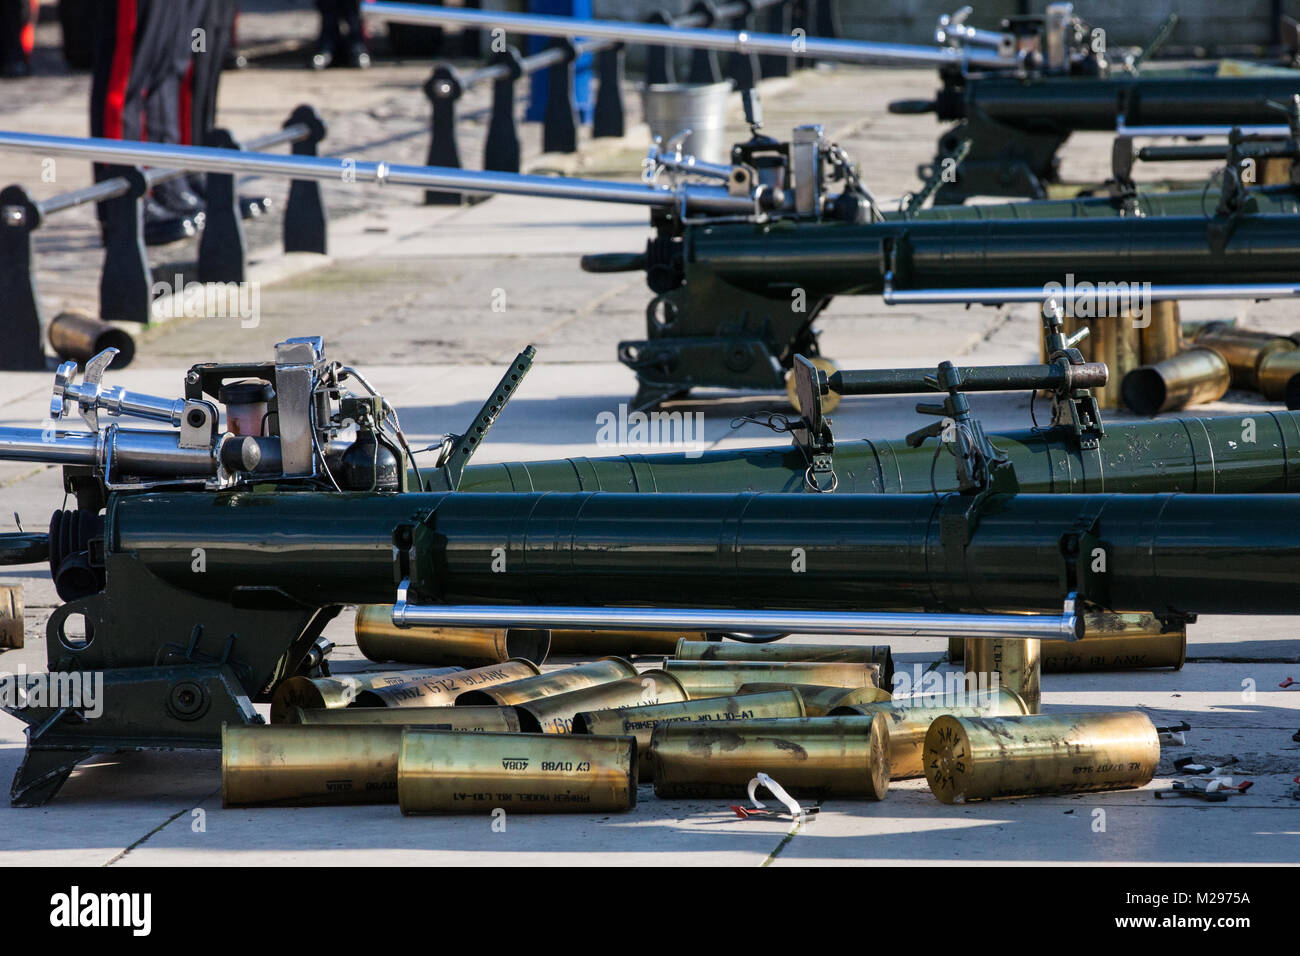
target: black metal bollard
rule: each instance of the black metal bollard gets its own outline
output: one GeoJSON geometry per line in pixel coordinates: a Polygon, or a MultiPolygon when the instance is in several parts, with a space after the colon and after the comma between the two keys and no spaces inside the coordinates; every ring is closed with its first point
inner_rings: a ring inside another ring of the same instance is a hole
{"type": "Polygon", "coordinates": [[[597,55],[598,88],[594,106],[592,130],[593,137],[623,137],[626,128],[623,95],[623,85],[625,62],[625,49],[623,43],[617,43],[600,50],[597,55]]]}
{"type": "Polygon", "coordinates": [[[484,151],[484,170],[516,172],[521,171],[521,149],[516,117],[516,94],[517,82],[523,74],[523,64],[521,55],[517,48],[511,46],[493,56],[492,62],[505,68],[509,72],[494,80],[491,113],[484,151]]]}
{"type": "Polygon", "coordinates": [[[144,175],[135,167],[108,166],[105,178],[125,177],[130,185],[128,192],[119,197],[101,202],[100,207],[105,256],[100,283],[100,318],[106,321],[123,321],[147,324],[151,319],[152,296],[152,277],[143,240],[142,200],[148,188],[144,175]]]}
{"type": "MultiPolygon", "coordinates": [[[[723,77],[716,50],[695,48],[691,52],[689,82],[695,84],[719,83],[723,77]]],[[[701,15],[705,18],[701,28],[713,28],[718,22],[717,8],[713,0],[696,0],[688,13],[701,15]]]]}
{"type": "MultiPolygon", "coordinates": [[[[207,200],[204,226],[198,249],[198,280],[203,283],[219,283],[244,282],[246,278],[246,242],[238,200],[234,174],[208,172],[207,177],[207,200]]],[[[229,131],[224,129],[215,129],[209,132],[205,146],[239,151],[242,147],[229,131]]]]}
{"type": "MultiPolygon", "coordinates": [[[[427,165],[456,168],[461,166],[456,136],[456,106],[464,90],[454,68],[443,64],[436,65],[431,76],[424,86],[424,91],[432,106],[431,134],[427,165]]],[[[462,204],[464,197],[460,192],[439,190],[426,190],[424,204],[462,204]]]]}
{"type": "MultiPolygon", "coordinates": [[[[293,179],[290,184],[283,225],[283,247],[285,252],[307,252],[323,254],[327,253],[327,220],[320,183],[315,180],[293,179]]],[[[315,109],[307,104],[297,107],[286,121],[285,127],[300,124],[306,125],[311,131],[309,136],[292,144],[292,154],[300,156],[318,156],[318,144],[325,138],[327,130],[326,124],[315,109]]]]}
{"type": "Polygon", "coordinates": [[[548,95],[543,122],[543,152],[573,153],[577,151],[578,112],[574,84],[574,64],[578,54],[574,44],[570,39],[558,38],[548,45],[564,50],[564,59],[548,68],[548,95]]]}
{"type": "Polygon", "coordinates": [[[0,371],[44,370],[46,361],[41,339],[42,325],[39,302],[34,285],[31,232],[40,226],[40,211],[25,189],[17,184],[0,190],[0,304],[0,371]]]}

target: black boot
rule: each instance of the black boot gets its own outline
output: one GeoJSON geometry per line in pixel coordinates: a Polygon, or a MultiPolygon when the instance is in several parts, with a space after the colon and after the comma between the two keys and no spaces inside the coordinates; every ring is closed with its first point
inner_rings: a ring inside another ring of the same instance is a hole
{"type": "Polygon", "coordinates": [[[177,215],[201,222],[206,206],[204,199],[192,190],[185,176],[157,184],[152,191],[152,197],[166,210],[177,215]]]}
{"type": "Polygon", "coordinates": [[[367,69],[371,66],[370,56],[363,41],[359,39],[353,39],[349,44],[347,49],[346,64],[352,68],[367,69]]]}

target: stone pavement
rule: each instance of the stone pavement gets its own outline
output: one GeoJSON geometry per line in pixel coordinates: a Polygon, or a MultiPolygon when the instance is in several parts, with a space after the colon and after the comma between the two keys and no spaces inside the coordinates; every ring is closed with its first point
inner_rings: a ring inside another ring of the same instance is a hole
{"type": "MultiPolygon", "coordinates": [[[[1291,778],[1300,772],[1300,693],[1277,689],[1287,676],[1300,677],[1300,650],[1290,618],[1206,617],[1189,629],[1189,663],[1180,671],[1045,676],[1046,710],[1141,706],[1160,722],[1190,722],[1187,747],[1166,748],[1161,775],[1147,790],[1166,785],[1176,755],[1220,763],[1231,754],[1256,787],[1226,806],[1156,800],[1144,790],[951,807],[938,804],[921,781],[898,782],[884,803],[827,802],[818,818],[790,837],[788,824],[734,818],[721,801],[659,801],[647,786],[628,815],[512,818],[503,834],[479,818],[402,818],[395,807],[222,810],[217,754],[124,754],[83,764],[55,802],[40,810],[0,808],[0,863],[135,865],[561,864],[565,863],[785,865],[878,862],[1220,863],[1293,862],[1300,856],[1291,778]]],[[[539,347],[538,363],[478,455],[482,461],[610,453],[597,445],[597,416],[629,398],[633,377],[613,359],[617,340],[642,334],[647,291],[638,275],[587,275],[575,263],[583,252],[639,249],[648,233],[643,210],[513,197],[458,208],[420,206],[415,191],[336,185],[329,189],[331,255],[282,257],[275,252],[277,216],[255,228],[261,313],[255,328],[230,319],[179,319],[142,334],[138,360],[110,381],[156,394],[178,394],[183,370],[198,361],[264,358],[287,335],[324,334],[333,355],[361,369],[402,412],[404,427],[417,444],[465,427],[510,358],[528,341],[539,347]]],[[[337,70],[320,75],[276,63],[226,75],[221,120],[241,133],[273,129],[300,100],[327,104],[330,153],[405,162],[422,160],[427,104],[419,90],[429,65],[383,62],[366,74],[337,70]]],[[[936,84],[929,72],[840,69],[817,70],[764,87],[767,128],[778,136],[799,122],[819,121],[858,159],[878,196],[897,196],[915,185],[914,166],[929,159],[938,130],[929,118],[889,116],[882,107],[890,99],[928,94],[936,84]]],[[[824,349],[845,367],[932,364],[946,358],[982,363],[1021,361],[1037,353],[1034,309],[887,308],[874,298],[836,300],[822,321],[824,349]]],[[[93,303],[98,263],[89,214],[77,210],[43,229],[37,259],[47,311],[93,303]]],[[[2,126],[72,134],[84,132],[84,76],[18,83],[0,108],[2,126]]],[[[63,499],[57,468],[0,464],[0,528],[12,530],[15,511],[33,528],[63,499]]],[[[731,428],[735,416],[783,406],[783,396],[718,395],[685,406],[703,412],[710,447],[783,442],[754,424],[731,428]]],[[[0,654],[0,670],[44,669],[44,622],[56,602],[47,574],[36,569],[6,569],[2,579],[25,583],[28,646],[0,654]]],[[[840,436],[899,435],[918,426],[912,397],[845,400],[834,418],[840,436]]],[[[587,144],[579,158],[530,155],[530,166],[633,177],[645,145],[643,126],[621,143],[587,144]]],[[[0,374],[0,424],[33,426],[45,415],[49,373],[0,374]]],[[[1218,303],[1188,309],[1196,317],[1223,316],[1288,333],[1297,325],[1285,304],[1218,303]]],[[[977,396],[972,402],[989,430],[1027,425],[1027,400],[1020,396],[977,396]]],[[[1068,176],[1105,175],[1107,138],[1080,136],[1065,157],[1068,176]]],[[[944,667],[944,643],[925,639],[896,645],[899,667],[944,667]]],[[[0,781],[16,770],[23,749],[20,722],[0,714],[0,781]]],[[[348,612],[329,626],[342,668],[359,662],[348,612]]],[[[6,181],[34,182],[37,157],[0,153],[6,181]]],[[[1197,412],[1229,414],[1264,408],[1253,396],[1234,393],[1197,412]]],[[[184,247],[157,256],[159,274],[193,261],[184,247]]],[[[81,184],[86,171],[63,163],[53,192],[81,184]]],[[[467,120],[467,143],[482,132],[467,120]]]]}

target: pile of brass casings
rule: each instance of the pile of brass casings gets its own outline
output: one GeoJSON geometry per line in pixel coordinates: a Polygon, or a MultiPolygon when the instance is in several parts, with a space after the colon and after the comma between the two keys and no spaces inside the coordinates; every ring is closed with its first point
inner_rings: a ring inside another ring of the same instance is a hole
{"type": "Polygon", "coordinates": [[[637,745],[632,737],[537,734],[462,734],[408,729],[401,731],[397,776],[397,798],[403,814],[505,811],[509,813],[626,811],[635,807],[637,795],[637,745]]]}
{"type": "Polygon", "coordinates": [[[522,729],[527,732],[566,734],[572,732],[575,714],[585,711],[601,711],[614,708],[642,705],[652,705],[683,702],[688,699],[686,691],[672,674],[659,670],[650,670],[631,677],[599,684],[563,693],[533,699],[514,706],[522,729]]]}
{"type": "Polygon", "coordinates": [[[779,642],[759,643],[747,643],[734,641],[704,642],[681,638],[671,656],[676,660],[699,660],[753,662],[841,662],[878,664],[880,669],[879,687],[891,687],[894,669],[891,648],[887,645],[808,644],[779,642]]]}
{"type": "Polygon", "coordinates": [[[1052,670],[1179,666],[1184,655],[1185,629],[1163,633],[1153,615],[1088,613],[1082,641],[970,640],[962,648],[969,672],[997,674],[998,688],[895,699],[876,685],[889,648],[676,642],[664,670],[639,671],[626,660],[609,657],[543,673],[530,661],[508,661],[479,669],[417,669],[281,682],[276,725],[223,728],[222,793],[225,806],[300,806],[398,802],[403,813],[612,812],[634,807],[638,782],[652,783],[657,798],[740,799],[760,771],[798,799],[884,799],[891,780],[924,777],[942,803],[1144,786],[1154,776],[1160,745],[1151,721],[1140,712],[1036,715],[1039,663],[1052,670]],[[858,660],[771,660],[817,655],[858,660]]]}
{"type": "Polygon", "coordinates": [[[398,661],[412,664],[451,665],[474,668],[515,659],[523,659],[539,665],[545,661],[550,647],[550,634],[547,630],[510,628],[400,628],[392,624],[392,605],[363,605],[358,608],[354,628],[358,648],[368,659],[379,662],[398,661]]]}
{"type": "Polygon", "coordinates": [[[943,715],[964,716],[990,716],[1028,714],[1027,704],[1012,690],[1000,689],[995,693],[973,693],[950,697],[943,695],[902,698],[887,702],[850,705],[832,710],[831,716],[882,714],[887,719],[889,732],[891,779],[897,780],[924,776],[923,756],[926,734],[936,718],[943,715]]]}
{"type": "Polygon", "coordinates": [[[677,678],[685,688],[691,699],[733,695],[745,684],[806,684],[852,688],[880,686],[880,665],[864,663],[787,661],[773,662],[682,660],[671,659],[664,662],[663,668],[677,678]]]}
{"type": "Polygon", "coordinates": [[[880,714],[869,716],[743,720],[715,727],[688,723],[663,723],[653,730],[648,756],[656,795],[664,798],[744,797],[748,783],[760,772],[767,773],[794,797],[884,799],[890,780],[888,723],[880,714]]]}
{"type": "Polygon", "coordinates": [[[1157,731],[1145,713],[1132,710],[1082,714],[1061,714],[1000,717],[962,717],[947,715],[936,718],[926,734],[923,762],[930,789],[941,802],[948,803],[1049,794],[1088,792],[1142,787],[1153,778],[1161,752],[1157,731]]]}

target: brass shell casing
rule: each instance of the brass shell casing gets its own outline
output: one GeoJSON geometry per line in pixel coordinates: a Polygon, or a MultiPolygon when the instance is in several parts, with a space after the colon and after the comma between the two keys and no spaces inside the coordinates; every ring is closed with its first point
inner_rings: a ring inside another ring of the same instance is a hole
{"type": "Polygon", "coordinates": [[[687,661],[671,659],[664,662],[663,668],[678,678],[692,699],[733,695],[745,684],[770,683],[787,685],[802,684],[846,687],[876,687],[880,686],[879,665],[873,664],[834,662],[771,662],[687,661]]]}
{"type": "Polygon", "coordinates": [[[392,803],[397,801],[398,754],[403,726],[310,726],[279,724],[242,726],[222,724],[222,806],[297,806],[392,803]]]}
{"type": "Polygon", "coordinates": [[[0,583],[0,647],[17,649],[24,647],[25,607],[23,589],[21,583],[0,583]]]}
{"type": "Polygon", "coordinates": [[[297,708],[290,723],[309,725],[371,725],[424,726],[463,732],[520,732],[519,719],[513,708],[497,707],[459,707],[447,705],[443,706],[386,708],[382,707],[351,707],[339,709],[309,709],[297,708]]]}
{"type": "Polygon", "coordinates": [[[780,690],[793,690],[799,693],[804,705],[805,716],[812,717],[826,716],[836,707],[891,700],[892,696],[889,691],[873,686],[849,688],[801,684],[779,684],[755,683],[743,685],[738,689],[737,694],[765,693],[780,690]]]}
{"type": "Polygon", "coordinates": [[[674,676],[662,670],[649,670],[634,676],[531,700],[514,706],[523,732],[567,734],[572,732],[574,716],[581,711],[601,711],[640,704],[653,705],[687,701],[687,693],[674,676]]]}
{"type": "Polygon", "coordinates": [[[995,686],[1013,691],[1024,701],[1031,715],[1039,712],[1041,700],[1041,641],[1034,639],[967,639],[964,651],[964,665],[969,681],[970,675],[997,674],[998,683],[994,685],[991,676],[985,680],[977,680],[978,686],[991,688],[995,686]]]}
{"type": "Polygon", "coordinates": [[[634,631],[552,630],[551,635],[551,653],[555,656],[574,656],[615,655],[625,657],[636,655],[671,655],[679,640],[711,641],[710,635],[705,632],[669,631],[634,631]]]}
{"type": "MultiPolygon", "coordinates": [[[[1041,672],[1102,671],[1167,667],[1179,670],[1185,661],[1186,645],[1186,627],[1179,627],[1162,634],[1159,620],[1147,612],[1089,612],[1085,613],[1085,629],[1083,639],[1074,642],[1056,641],[1043,641],[1040,647],[1041,672]]],[[[956,663],[964,660],[964,639],[952,638],[949,642],[948,662],[956,663]]]]}
{"type": "Polygon", "coordinates": [[[1298,344],[1287,336],[1269,332],[1241,329],[1212,323],[1197,334],[1194,341],[1197,347],[1212,349],[1224,358],[1230,369],[1232,387],[1256,391],[1260,390],[1259,369],[1262,361],[1271,354],[1282,351],[1294,351],[1298,344]]]}
{"type": "Polygon", "coordinates": [[[365,657],[376,662],[397,661],[415,664],[452,665],[474,668],[515,659],[523,659],[539,665],[546,660],[550,644],[550,633],[543,629],[426,627],[400,628],[392,624],[392,605],[363,605],[358,607],[354,627],[358,648],[365,657]]]}
{"type": "Polygon", "coordinates": [[[627,811],[635,807],[637,794],[637,746],[632,737],[538,734],[472,734],[411,730],[403,730],[398,767],[398,801],[403,813],[490,813],[498,808],[510,813],[627,811]]]}
{"type": "Polygon", "coordinates": [[[960,717],[945,715],[936,718],[927,732],[923,759],[926,777],[933,793],[942,803],[1050,794],[1074,793],[1142,787],[1152,779],[1161,753],[1157,731],[1146,714],[1135,710],[1080,714],[1057,714],[999,717],[960,717]]]}
{"type": "Polygon", "coordinates": [[[426,668],[341,674],[327,678],[290,677],[278,682],[273,692],[271,704],[271,723],[285,723],[290,721],[294,708],[315,709],[348,707],[360,694],[376,686],[390,686],[410,683],[422,680],[439,678],[463,671],[460,667],[426,668]]]}
{"type": "Polygon", "coordinates": [[[1041,668],[1043,672],[1109,671],[1166,667],[1180,670],[1186,658],[1186,627],[1180,626],[1162,634],[1160,621],[1152,614],[1144,612],[1088,612],[1085,616],[1085,634],[1079,641],[1046,641],[1041,644],[1041,668]]]}
{"type": "Polygon", "coordinates": [[[653,731],[649,753],[656,795],[664,798],[744,796],[748,782],[759,772],[767,773],[793,796],[815,798],[849,798],[884,799],[890,778],[887,720],[879,714],[869,717],[817,718],[740,721],[719,726],[675,723],[661,724],[653,731]]]}
{"type": "Polygon", "coordinates": [[[661,724],[686,723],[714,726],[739,720],[806,716],[801,695],[795,690],[786,690],[658,704],[579,712],[573,717],[572,732],[576,734],[629,735],[636,737],[639,752],[640,780],[645,781],[652,779],[651,766],[647,756],[654,729],[661,724]]]}
{"type": "Polygon", "coordinates": [[[1149,310],[1150,322],[1148,326],[1140,330],[1140,365],[1152,365],[1178,354],[1182,349],[1182,334],[1180,309],[1177,301],[1161,300],[1151,303],[1149,310]]]}
{"type": "Polygon", "coordinates": [[[1156,364],[1135,369],[1124,376],[1121,385],[1125,405],[1137,414],[1149,415],[1215,401],[1223,397],[1230,385],[1231,373],[1227,360],[1217,351],[1209,348],[1195,347],[1156,364]]]}
{"type": "Polygon", "coordinates": [[[766,643],[746,643],[734,641],[707,642],[683,639],[677,645],[671,656],[677,660],[707,660],[761,662],[829,662],[874,663],[880,666],[880,685],[892,687],[893,661],[890,646],[818,644],[805,644],[778,642],[766,643]]]}
{"type": "Polygon", "coordinates": [[[896,699],[890,702],[858,704],[835,709],[830,716],[882,714],[888,721],[890,748],[891,779],[898,780],[924,776],[923,757],[926,734],[934,720],[941,715],[977,716],[1022,715],[1028,713],[1026,703],[1015,692],[1002,688],[995,694],[965,694],[958,698],[949,698],[943,695],[896,699]]]}
{"type": "Polygon", "coordinates": [[[357,706],[362,707],[418,707],[450,705],[465,693],[521,680],[539,675],[541,670],[533,662],[521,659],[460,671],[440,677],[432,677],[397,684],[373,686],[357,694],[357,706]]]}
{"type": "Polygon", "coordinates": [[[537,699],[626,678],[637,676],[636,668],[629,662],[619,657],[606,657],[599,660],[558,670],[541,673],[488,687],[467,690],[455,697],[456,706],[477,705],[513,706],[537,699]]]}
{"type": "Polygon", "coordinates": [[[1293,409],[1300,404],[1297,400],[1300,395],[1300,383],[1297,379],[1300,374],[1300,349],[1274,351],[1264,356],[1260,363],[1258,370],[1259,389],[1263,396],[1271,401],[1286,403],[1289,409],[1293,409]]]}

